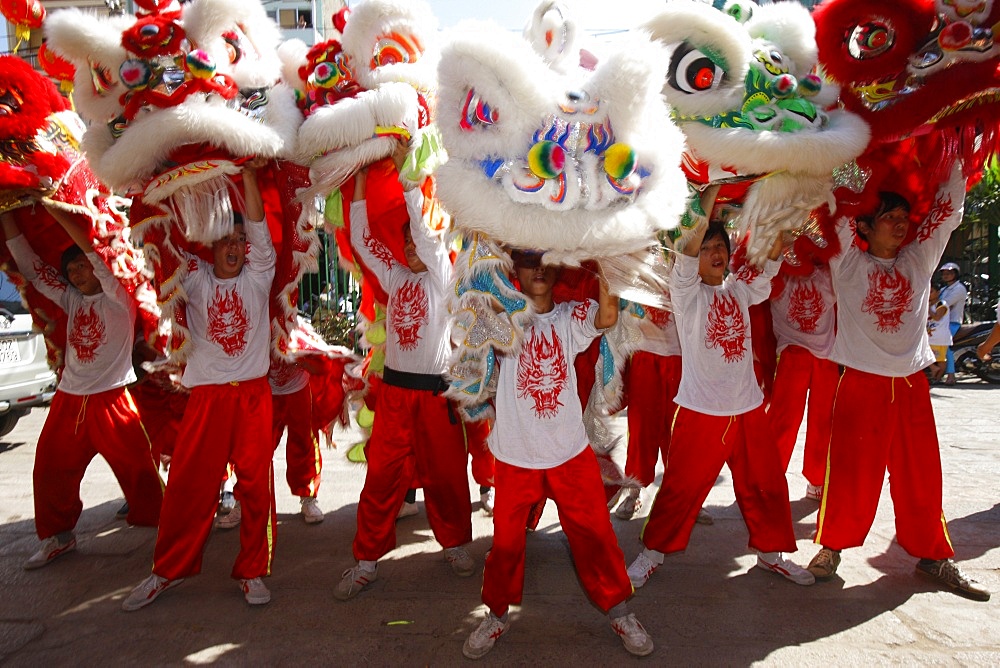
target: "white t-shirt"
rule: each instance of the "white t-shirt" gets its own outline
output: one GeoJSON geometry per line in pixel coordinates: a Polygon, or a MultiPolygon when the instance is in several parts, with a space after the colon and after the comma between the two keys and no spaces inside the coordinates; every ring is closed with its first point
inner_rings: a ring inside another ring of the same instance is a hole
{"type": "Polygon", "coordinates": [[[798,345],[822,360],[828,358],[833,346],[835,335],[835,299],[830,272],[828,266],[817,266],[809,276],[788,276],[783,290],[778,296],[770,301],[773,330],[776,338],[778,354],[789,345],[798,345]]]}
{"type": "Polygon", "coordinates": [[[967,298],[968,291],[964,284],[957,279],[954,283],[942,287],[939,291],[939,298],[947,302],[949,309],[950,322],[962,323],[964,318],[964,310],[967,298]]]}
{"type": "Polygon", "coordinates": [[[842,250],[830,263],[838,307],[836,340],[830,358],[839,364],[866,372],[891,377],[903,377],[919,371],[935,361],[926,334],[927,309],[931,277],[952,231],[961,222],[964,202],[965,180],[956,167],[956,173],[938,192],[936,202],[929,216],[921,225],[916,238],[901,249],[896,257],[889,260],[875,257],[855,246],[853,222],[841,217],[836,224],[842,250]]]}
{"type": "Polygon", "coordinates": [[[671,294],[682,351],[682,373],[675,401],[677,405],[709,415],[737,415],[750,411],[762,404],[764,395],[757,383],[753,369],[753,353],[751,347],[749,306],[764,301],[770,294],[770,280],[778,271],[780,262],[768,260],[763,271],[746,264],[739,272],[729,274],[720,286],[706,285],[699,276],[699,258],[678,254],[671,273],[671,294]]]}
{"type": "Polygon", "coordinates": [[[111,273],[97,254],[92,252],[85,253],[103,290],[95,295],[88,296],[66,283],[56,269],[46,264],[36,255],[22,234],[7,241],[7,245],[22,274],[45,296],[61,306],[68,316],[65,366],[58,387],[60,391],[75,395],[88,395],[124,386],[137,380],[132,365],[132,354],[136,305],[128,293],[111,273]]]}
{"type": "Polygon", "coordinates": [[[187,295],[187,316],[192,344],[181,383],[187,387],[242,381],[265,377],[269,370],[270,337],[269,294],[275,271],[276,255],[265,221],[246,221],[244,228],[250,247],[245,265],[239,275],[233,278],[221,279],[215,276],[212,264],[188,255],[188,272],[182,282],[187,295]]]}
{"type": "Polygon", "coordinates": [[[386,366],[396,371],[440,376],[447,369],[451,353],[450,320],[447,309],[447,300],[452,268],[447,249],[442,241],[429,236],[422,214],[423,197],[418,188],[404,194],[410,221],[410,229],[418,256],[428,268],[426,272],[415,273],[395,259],[389,249],[370,233],[365,200],[353,202],[351,206],[351,240],[353,249],[364,264],[379,280],[388,295],[386,318],[387,334],[385,356],[386,366]]]}
{"type": "Polygon", "coordinates": [[[557,466],[575,457],[590,444],[584,426],[581,402],[578,394],[574,360],[600,333],[593,324],[599,305],[590,299],[583,302],[565,302],[556,304],[550,312],[536,315],[531,325],[525,328],[521,351],[518,357],[501,356],[495,405],[496,419],[488,438],[489,447],[496,458],[504,463],[528,469],[545,469],[557,466]]]}
{"type": "Polygon", "coordinates": [[[268,374],[268,380],[272,391],[272,395],[279,396],[291,395],[305,388],[310,383],[310,375],[306,370],[284,361],[272,361],[268,374]]]}
{"type": "Polygon", "coordinates": [[[656,336],[643,336],[636,349],[666,357],[681,355],[681,347],[677,331],[675,316],[669,311],[648,306],[644,306],[648,320],[656,327],[656,336]]]}
{"type": "Polygon", "coordinates": [[[927,324],[928,340],[930,345],[935,346],[950,346],[952,343],[952,337],[949,326],[949,311],[947,302],[941,300],[929,307],[927,324]],[[946,313],[938,320],[934,319],[934,314],[937,308],[944,306],[946,313]]]}

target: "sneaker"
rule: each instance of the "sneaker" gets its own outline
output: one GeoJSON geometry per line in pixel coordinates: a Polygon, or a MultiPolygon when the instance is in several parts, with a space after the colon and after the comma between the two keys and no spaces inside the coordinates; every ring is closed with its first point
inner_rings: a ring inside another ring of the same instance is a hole
{"type": "Polygon", "coordinates": [[[126,519],[130,511],[129,505],[127,501],[116,511],[115,518],[117,520],[121,520],[126,519]]]}
{"type": "Polygon", "coordinates": [[[815,583],[816,578],[813,573],[784,558],[782,552],[774,552],[766,553],[758,552],[756,566],[761,569],[770,571],[776,573],[797,584],[802,585],[810,585],[815,583]]]}
{"type": "Polygon", "coordinates": [[[621,639],[627,651],[635,656],[645,656],[653,652],[654,646],[652,639],[648,633],[637,619],[634,614],[630,614],[611,620],[611,627],[621,639]]]}
{"type": "Polygon", "coordinates": [[[153,573],[132,590],[132,591],[124,600],[122,604],[123,611],[135,611],[153,602],[161,593],[182,583],[184,579],[168,580],[153,573]]]}
{"type": "Polygon", "coordinates": [[[919,560],[915,568],[918,574],[935,581],[952,590],[957,594],[970,599],[984,602],[990,600],[991,594],[978,583],[964,575],[956,563],[952,559],[934,560],[919,560]]]}
{"type": "Polygon", "coordinates": [[[635,589],[641,588],[648,580],[653,573],[660,565],[649,558],[644,552],[641,552],[627,569],[627,573],[632,584],[635,589]]]}
{"type": "Polygon", "coordinates": [[[219,516],[215,522],[215,527],[224,530],[229,530],[237,527],[241,522],[241,505],[239,501],[236,501],[232,510],[227,514],[219,516]]]}
{"type": "Polygon", "coordinates": [[[444,551],[445,560],[450,564],[453,571],[460,577],[469,577],[475,572],[476,566],[474,561],[466,549],[462,546],[446,548],[444,551]]]}
{"type": "Polygon", "coordinates": [[[714,525],[714,518],[705,508],[701,508],[696,518],[696,523],[703,525],[714,525]]]}
{"type": "Polygon", "coordinates": [[[818,580],[822,581],[831,579],[836,573],[841,560],[840,552],[823,547],[813,558],[806,569],[818,580]]]}
{"type": "Polygon", "coordinates": [[[39,549],[26,560],[22,565],[25,570],[32,570],[40,568],[48,564],[58,557],[68,552],[75,550],[76,546],[76,542],[75,535],[71,534],[66,542],[61,542],[58,536],[52,536],[43,541],[39,549]]]}
{"type": "Polygon", "coordinates": [[[345,571],[342,576],[342,579],[335,588],[334,595],[338,600],[346,601],[352,598],[360,592],[366,586],[377,579],[376,571],[370,571],[364,570],[357,564],[356,566],[345,571]]]}
{"type": "Polygon", "coordinates": [[[818,501],[822,501],[823,491],[823,485],[812,485],[811,483],[807,483],[807,487],[805,497],[807,499],[818,501]]]}
{"type": "Polygon", "coordinates": [[[495,490],[491,487],[480,495],[481,506],[483,514],[487,516],[493,516],[494,505],[495,501],[495,490]]]}
{"type": "Polygon", "coordinates": [[[412,516],[418,513],[417,503],[404,502],[397,514],[397,520],[403,518],[412,516]]]}
{"type": "Polygon", "coordinates": [[[323,512],[319,507],[316,497],[300,497],[301,510],[305,524],[316,524],[322,522],[325,517],[323,512]]]}
{"type": "Polygon", "coordinates": [[[509,626],[509,620],[504,621],[496,617],[492,612],[488,612],[481,624],[469,635],[463,646],[463,655],[470,659],[478,659],[487,654],[493,647],[497,639],[505,633],[509,626]]]}
{"type": "Polygon", "coordinates": [[[631,520],[642,507],[642,501],[639,489],[633,489],[626,494],[624,499],[619,505],[615,511],[615,516],[620,519],[625,520],[631,520]]]}
{"type": "Polygon", "coordinates": [[[227,515],[235,508],[236,504],[235,496],[232,491],[224,491],[221,495],[218,507],[218,515],[227,515]]]}
{"type": "Polygon", "coordinates": [[[244,594],[246,602],[251,605],[262,605],[268,603],[271,599],[271,594],[259,576],[251,579],[240,579],[240,587],[244,594]]]}

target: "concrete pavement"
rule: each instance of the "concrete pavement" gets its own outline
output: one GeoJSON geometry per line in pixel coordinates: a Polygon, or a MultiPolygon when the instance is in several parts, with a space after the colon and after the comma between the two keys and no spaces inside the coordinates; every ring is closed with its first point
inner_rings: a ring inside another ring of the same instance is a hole
{"type": "MultiPolygon", "coordinates": [[[[0,663],[13,666],[147,664],[294,665],[298,664],[449,665],[462,662],[461,645],[484,613],[479,601],[482,560],[490,544],[491,522],[474,507],[472,555],[481,565],[475,577],[460,579],[451,573],[422,513],[397,523],[399,547],[380,563],[379,579],[355,599],[344,604],[333,599],[332,588],[350,565],[356,506],[365,471],[342,457],[358,433],[338,432],[339,451],[327,450],[320,504],[327,514],[324,523],[306,527],[284,482],[283,448],[275,459],[279,526],[269,605],[251,609],[228,574],[238,547],[238,531],[214,531],[206,550],[203,573],[168,592],[148,608],[131,614],[120,610],[121,599],[149,573],[155,530],[129,527],[113,517],[123,498],[109,467],[99,458],[89,468],[82,489],[85,510],[77,528],[78,550],[35,572],[22,571],[21,562],[38,547],[33,524],[31,473],[35,442],[47,410],[37,409],[0,443],[0,663]]],[[[660,665],[868,665],[875,664],[1000,665],[1000,388],[964,379],[957,386],[932,388],[942,450],[946,515],[961,567],[995,594],[989,603],[976,603],[942,591],[913,575],[914,561],[894,542],[891,501],[885,487],[875,524],[865,547],[847,551],[836,579],[802,588],[756,568],[726,468],[706,503],[716,524],[696,527],[688,551],[670,558],[630,604],[655,640],[656,650],[645,662],[660,665]]],[[[631,661],[600,612],[589,603],[578,585],[554,505],[549,503],[537,532],[529,536],[523,607],[512,611],[512,627],[482,664],[607,665],[631,661]]],[[[788,476],[799,551],[791,558],[804,565],[817,549],[810,541],[819,504],[802,499],[801,436],[788,476]]],[[[613,520],[628,561],[638,553],[642,517],[628,522],[613,520]]]]}

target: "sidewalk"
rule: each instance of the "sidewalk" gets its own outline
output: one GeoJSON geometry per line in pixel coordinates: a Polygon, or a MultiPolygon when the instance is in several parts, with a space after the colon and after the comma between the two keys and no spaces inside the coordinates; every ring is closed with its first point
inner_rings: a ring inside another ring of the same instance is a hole
{"type": "MultiPolygon", "coordinates": [[[[461,645],[484,613],[479,598],[482,572],[462,580],[452,574],[432,536],[424,512],[398,522],[399,547],[380,563],[379,579],[350,603],[336,602],[331,593],[343,570],[353,565],[351,546],[364,469],[344,460],[345,448],[357,440],[357,432],[338,433],[339,450],[324,450],[326,464],[319,499],[327,518],[321,525],[305,526],[284,481],[284,451],[280,447],[275,462],[279,525],[269,605],[250,609],[229,574],[238,547],[238,531],[214,531],[206,550],[203,573],[168,592],[148,608],[131,614],[120,611],[121,600],[150,570],[155,530],[129,527],[113,518],[123,498],[108,466],[99,458],[90,467],[83,483],[84,512],[77,529],[79,549],[37,572],[22,571],[21,562],[38,547],[32,520],[31,472],[36,438],[47,411],[38,408],[0,443],[0,663],[11,666],[217,664],[228,665],[451,665],[463,662],[461,645]]],[[[1000,665],[1000,387],[964,379],[958,386],[931,388],[942,448],[945,511],[960,565],[994,594],[990,603],[976,603],[942,591],[912,573],[915,561],[893,542],[892,508],[887,486],[867,545],[847,552],[835,580],[804,588],[753,567],[744,526],[734,499],[729,471],[725,468],[706,504],[716,524],[696,527],[688,551],[671,558],[632,600],[631,607],[655,639],[656,652],[644,660],[652,665],[866,665],[877,664],[1000,665]]],[[[511,628],[482,665],[619,665],[631,660],[598,610],[588,603],[576,579],[554,505],[549,502],[537,532],[529,535],[523,607],[513,610],[511,628]]],[[[791,558],[804,565],[817,550],[810,540],[819,504],[802,499],[801,439],[788,474],[799,551],[791,558]]],[[[472,554],[480,564],[490,544],[491,521],[478,512],[478,488],[469,486],[474,509],[472,554]]],[[[628,562],[638,553],[642,517],[628,522],[613,519],[628,562]]]]}

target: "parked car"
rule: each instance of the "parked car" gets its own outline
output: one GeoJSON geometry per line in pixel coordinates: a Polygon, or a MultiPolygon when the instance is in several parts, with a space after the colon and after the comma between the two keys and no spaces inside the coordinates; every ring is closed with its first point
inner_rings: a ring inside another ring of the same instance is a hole
{"type": "Polygon", "coordinates": [[[57,380],[55,373],[48,366],[45,344],[41,333],[34,329],[31,317],[20,301],[11,298],[10,286],[6,275],[0,272],[0,436],[4,436],[14,429],[19,419],[29,413],[32,407],[48,403],[54,395],[57,380]]]}

